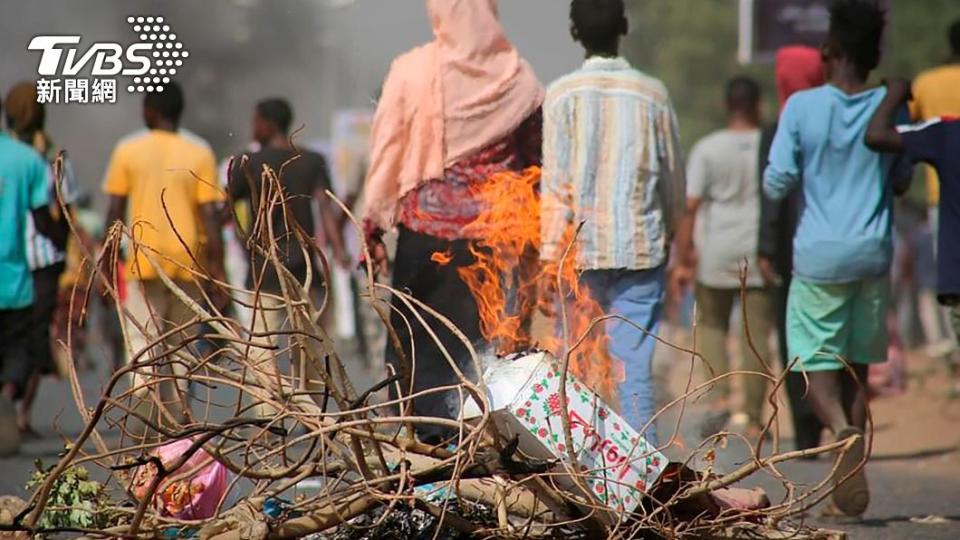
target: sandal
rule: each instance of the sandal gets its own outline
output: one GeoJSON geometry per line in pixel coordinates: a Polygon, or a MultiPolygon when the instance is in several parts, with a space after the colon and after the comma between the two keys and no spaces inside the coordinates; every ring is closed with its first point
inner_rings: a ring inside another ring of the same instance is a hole
{"type": "Polygon", "coordinates": [[[836,441],[842,441],[854,436],[860,437],[847,452],[838,457],[838,462],[833,479],[835,487],[832,497],[833,505],[846,516],[861,516],[866,510],[869,505],[870,497],[866,476],[862,465],[865,458],[865,443],[863,431],[854,427],[847,427],[837,432],[836,441]]]}

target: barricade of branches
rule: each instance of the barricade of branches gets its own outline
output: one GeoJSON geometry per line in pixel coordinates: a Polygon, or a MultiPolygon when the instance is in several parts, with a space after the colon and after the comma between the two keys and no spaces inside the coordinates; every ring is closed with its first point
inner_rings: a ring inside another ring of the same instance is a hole
{"type": "MultiPolygon", "coordinates": [[[[171,279],[160,268],[173,262],[136,241],[129,228],[116,223],[109,229],[102,254],[86,253],[91,277],[85,284],[87,303],[105,298],[121,315],[130,361],[106,380],[98,397],[85,394],[75,369],[69,374],[74,400],[86,426],[53,467],[43,475],[27,504],[4,529],[36,534],[71,531],[94,537],[146,538],[164,535],[223,540],[291,538],[324,533],[330,538],[389,537],[398,522],[423,521],[433,538],[708,538],[790,531],[795,539],[806,537],[790,520],[830,495],[830,479],[800,490],[779,469],[784,462],[809,455],[845,451],[856,441],[845,440],[802,452],[781,452],[776,432],[772,443],[756,442],[751,460],[727,475],[696,473],[687,464],[706,461],[730,433],[712,437],[690,452],[690,462],[672,464],[630,515],[603,505],[586,489],[583,477],[596,471],[581,471],[572,452],[555,460],[532,459],[498,431],[483,383],[460,374],[454,390],[477,403],[483,413],[469,421],[416,415],[409,378],[416,358],[402,358],[403,368],[366,388],[357,388],[320,319],[330,303],[326,284],[328,267],[323,253],[289,213],[277,172],[264,169],[253,222],[243,233],[256,282],[269,271],[279,278],[280,292],[236,288],[206,272],[199,254],[191,253],[193,264],[180,266],[192,279],[171,279]],[[44,527],[60,477],[79,466],[105,471],[110,507],[84,510],[109,513],[111,522],[95,529],[74,526],[44,527]],[[165,306],[148,305],[147,317],[130,311],[111,272],[122,244],[140,253],[158,275],[154,298],[184,305],[190,316],[174,324],[164,318],[165,306]],[[788,491],[784,500],[753,509],[730,508],[713,494],[761,471],[779,478],[788,491]],[[286,269],[282,246],[289,246],[320,262],[320,271],[299,279],[286,269]],[[458,435],[439,447],[417,438],[419,426],[447,427],[458,435]],[[200,483],[213,465],[224,469],[219,479],[200,483]],[[285,230],[276,230],[275,212],[285,215],[285,230]],[[199,504],[205,490],[218,496],[199,504]],[[392,398],[377,401],[388,389],[392,398]],[[298,489],[309,481],[313,490],[298,489]],[[231,298],[230,311],[221,298],[231,298]]],[[[402,291],[377,282],[368,261],[363,295],[388,328],[390,346],[404,350],[390,324],[389,294],[406,305],[413,317],[406,323],[436,337],[436,329],[446,327],[461,338],[481,374],[481,353],[443,315],[402,291]]],[[[771,380],[769,430],[777,431],[779,409],[776,395],[783,378],[769,372],[749,374],[771,380]]],[[[718,378],[700,386],[690,385],[664,409],[684,410],[689,401],[707,391],[718,378]]],[[[689,357],[691,371],[702,359],[693,352],[677,348],[689,357]]],[[[564,437],[571,438],[569,421],[563,418],[564,437]]],[[[663,446],[673,444],[677,429],[663,446]]],[[[446,356],[453,370],[459,364],[446,356]]]]}

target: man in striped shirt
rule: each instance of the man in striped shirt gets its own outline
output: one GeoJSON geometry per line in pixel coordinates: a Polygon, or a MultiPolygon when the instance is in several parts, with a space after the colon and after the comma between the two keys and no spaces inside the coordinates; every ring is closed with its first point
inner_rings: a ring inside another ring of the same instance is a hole
{"type": "Polygon", "coordinates": [[[542,260],[556,261],[563,255],[565,233],[573,225],[584,223],[576,243],[577,263],[581,278],[605,312],[619,314],[644,330],[619,320],[610,321],[607,328],[611,356],[624,364],[625,379],[619,385],[623,416],[651,442],[657,441],[652,419],[654,407],[651,361],[663,303],[668,247],[676,221],[683,210],[685,182],[676,118],[665,86],[659,81],[637,71],[618,54],[620,39],[629,29],[623,0],[573,0],[571,6],[572,36],[586,48],[587,58],[583,67],[551,84],[544,106],[544,140],[542,194],[542,260]]]}

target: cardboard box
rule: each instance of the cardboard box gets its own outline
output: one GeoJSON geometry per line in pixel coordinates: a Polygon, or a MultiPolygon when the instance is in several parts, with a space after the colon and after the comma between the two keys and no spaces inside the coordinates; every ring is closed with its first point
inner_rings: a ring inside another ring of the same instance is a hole
{"type": "MultiPolygon", "coordinates": [[[[572,375],[567,374],[567,410],[577,461],[576,465],[593,496],[615,512],[631,512],[639,505],[643,492],[657,480],[667,465],[667,459],[645,440],[597,395],[572,375]]],[[[514,359],[494,360],[483,376],[494,420],[502,436],[509,440],[518,435],[522,453],[532,458],[569,460],[564,440],[559,390],[561,372],[559,362],[547,353],[538,352],[514,359]]],[[[480,407],[469,399],[464,406],[464,419],[480,417],[480,407]]],[[[556,477],[558,485],[574,486],[573,479],[563,473],[556,477]]],[[[564,467],[560,464],[555,472],[564,473],[564,467]]]]}

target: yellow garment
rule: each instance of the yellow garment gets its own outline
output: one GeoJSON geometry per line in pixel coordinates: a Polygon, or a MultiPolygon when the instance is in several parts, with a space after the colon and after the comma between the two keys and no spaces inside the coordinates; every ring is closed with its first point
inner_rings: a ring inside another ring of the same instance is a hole
{"type": "MultiPolygon", "coordinates": [[[[199,209],[201,205],[223,201],[226,197],[217,184],[217,172],[215,158],[208,145],[201,139],[186,132],[176,133],[159,130],[153,130],[135,134],[120,142],[114,150],[107,172],[103,189],[106,194],[128,197],[128,221],[137,244],[152,250],[166,275],[176,279],[191,280],[192,276],[186,268],[193,268],[191,253],[199,259],[203,236],[199,209]]],[[[151,280],[158,276],[141,249],[134,250],[131,246],[127,261],[130,279],[151,280]]]]}
{"type": "MultiPolygon", "coordinates": [[[[960,117],[960,64],[951,64],[923,72],[916,79],[913,86],[913,92],[914,100],[911,104],[911,115],[915,120],[922,121],[944,116],[960,117]]],[[[933,167],[927,166],[928,196],[930,205],[935,206],[939,204],[939,183],[936,171],[933,167]]]]}
{"type": "Polygon", "coordinates": [[[72,239],[68,244],[66,254],[65,269],[60,278],[58,284],[59,289],[64,290],[72,289],[75,285],[79,283],[81,288],[86,286],[85,280],[89,268],[85,268],[83,263],[84,255],[79,243],[76,239],[72,239]],[[81,282],[82,278],[84,282],[81,282]]]}

